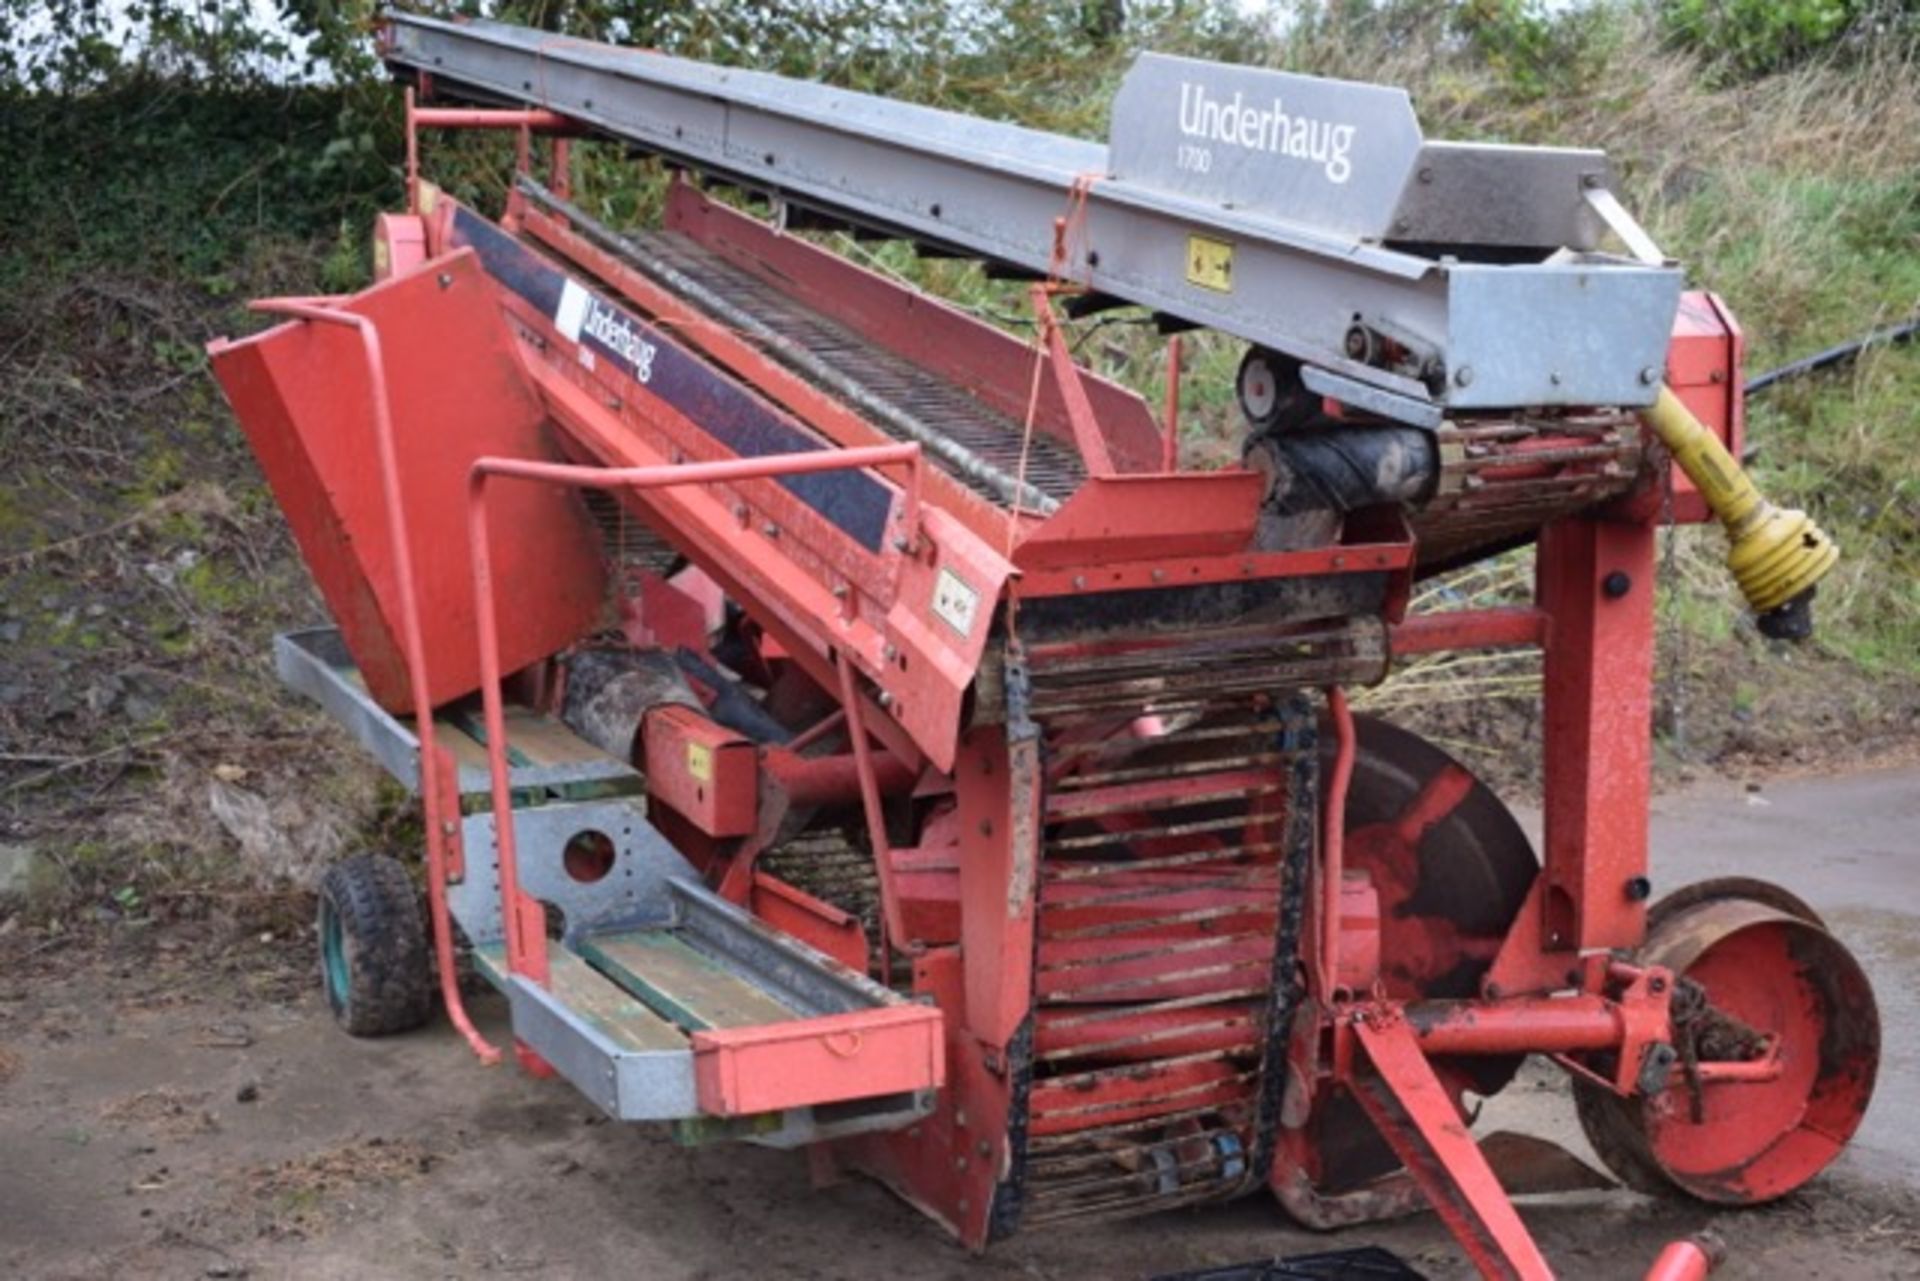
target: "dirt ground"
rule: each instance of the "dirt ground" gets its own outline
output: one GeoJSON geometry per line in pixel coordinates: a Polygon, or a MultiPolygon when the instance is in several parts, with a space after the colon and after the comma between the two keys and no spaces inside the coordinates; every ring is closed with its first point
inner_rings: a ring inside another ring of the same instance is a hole
{"type": "MultiPolygon", "coordinates": [[[[0,1275],[39,1278],[606,1276],[677,1278],[1127,1278],[1371,1241],[1393,1247],[1434,1279],[1468,1274],[1432,1217],[1325,1238],[1292,1227],[1266,1197],[1171,1216],[1024,1235],[974,1260],[881,1188],[856,1178],[814,1190],[802,1155],[744,1147],[680,1149],[658,1134],[603,1121],[563,1084],[477,1066],[444,1024],[384,1042],[356,1042],[335,1031],[305,969],[306,945],[258,935],[214,940],[175,929],[158,936],[130,935],[105,952],[47,948],[0,970],[0,1275]]],[[[1920,769],[1907,768],[1749,786],[1720,779],[1659,799],[1655,811],[1656,869],[1666,885],[1737,871],[1787,883],[1822,911],[1872,971],[1887,1032],[1881,1086],[1858,1142],[1822,1180],[1781,1204],[1739,1215],[1608,1191],[1533,1203],[1524,1213],[1565,1277],[1637,1278],[1664,1241],[1711,1224],[1735,1247],[1724,1278],[1884,1278],[1920,1276],[1920,893],[1920,769]]],[[[1533,1129],[1585,1153],[1556,1075],[1531,1068],[1482,1118],[1482,1128],[1533,1129]]],[[[493,1033],[502,1032],[503,1005],[486,996],[475,1007],[493,1033]]]]}

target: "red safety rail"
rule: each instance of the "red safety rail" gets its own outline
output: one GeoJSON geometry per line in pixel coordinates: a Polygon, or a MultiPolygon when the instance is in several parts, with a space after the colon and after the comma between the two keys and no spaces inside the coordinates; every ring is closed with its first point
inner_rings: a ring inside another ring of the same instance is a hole
{"type": "MultiPolygon", "coordinates": [[[[544,986],[549,979],[543,906],[519,889],[516,844],[511,816],[511,790],[487,509],[488,481],[494,477],[597,490],[637,492],[692,485],[711,485],[840,470],[900,466],[906,468],[905,513],[907,529],[918,529],[921,488],[920,446],[908,444],[778,455],[715,462],[610,468],[493,457],[476,459],[468,475],[468,516],[483,708],[493,810],[496,817],[496,852],[506,940],[506,973],[521,974],[544,986]]],[[[870,774],[863,735],[855,729],[856,750],[862,752],[862,774],[870,774]]],[[[531,1053],[519,1046],[524,1061],[531,1053]]]]}
{"type": "Polygon", "coordinates": [[[583,132],[575,122],[557,113],[542,109],[430,108],[417,106],[415,89],[409,87],[405,92],[406,193],[408,213],[420,214],[418,132],[422,128],[516,131],[516,172],[527,173],[531,168],[531,137],[537,133],[552,138],[551,165],[556,188],[563,191],[568,187],[569,138],[583,132]]]}
{"type": "Polygon", "coordinates": [[[426,832],[428,898],[440,991],[450,1020],[483,1062],[496,1063],[501,1053],[477,1031],[466,1013],[458,984],[447,899],[449,841],[458,833],[457,767],[437,742],[404,495],[402,491],[383,354],[377,325],[369,317],[327,306],[325,300],[284,298],[255,301],[250,310],[355,329],[360,337],[371,391],[370,404],[376,457],[400,605],[404,657],[412,696],[415,730],[419,744],[419,777],[426,832]]]}

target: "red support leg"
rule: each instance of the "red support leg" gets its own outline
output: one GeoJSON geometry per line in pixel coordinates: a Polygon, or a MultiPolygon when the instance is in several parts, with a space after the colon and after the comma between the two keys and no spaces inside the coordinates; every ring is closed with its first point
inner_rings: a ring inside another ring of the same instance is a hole
{"type": "Polygon", "coordinates": [[[1654,640],[1654,527],[1573,517],[1548,526],[1539,540],[1538,601],[1551,622],[1544,667],[1544,865],[1540,900],[1542,949],[1551,952],[1634,947],[1644,933],[1651,747],[1651,689],[1654,640]]]}
{"type": "Polygon", "coordinates": [[[1356,1073],[1349,1083],[1364,1110],[1483,1276],[1521,1281],[1549,1281],[1553,1275],[1454,1104],[1451,1095],[1434,1074],[1411,1026],[1393,1010],[1359,1010],[1351,1026],[1374,1071],[1356,1073]]]}

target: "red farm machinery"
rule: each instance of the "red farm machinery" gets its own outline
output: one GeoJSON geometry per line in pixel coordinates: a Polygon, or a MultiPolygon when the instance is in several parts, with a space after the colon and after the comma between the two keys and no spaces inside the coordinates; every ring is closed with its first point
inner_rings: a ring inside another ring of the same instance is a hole
{"type": "MultiPolygon", "coordinates": [[[[381,52],[408,90],[408,209],[378,220],[375,285],[354,296],[261,301],[283,324],[213,348],[213,362],[335,621],[276,642],[281,676],[336,716],[424,805],[427,917],[395,862],[363,855],[329,874],[319,911],[326,990],[349,1031],[378,1034],[423,1022],[434,996],[483,1059],[500,1056],[463,1013],[456,937],[510,1006],[512,1051],[529,1071],[558,1073],[615,1119],[668,1123],[684,1141],[754,1141],[880,1179],[971,1248],[1049,1222],[1138,1214],[1270,1191],[1296,1219],[1329,1228],[1431,1206],[1485,1276],[1551,1275],[1464,1118],[1535,1053],[1564,1067],[1592,1146],[1630,1186],[1736,1206],[1778,1198],[1821,1172],[1858,1128],[1878,1065],[1878,1017],[1861,967],[1794,895],[1742,879],[1651,895],[1648,826],[1656,530],[1719,518],[1738,582],[1768,635],[1801,636],[1835,548],[1804,515],[1769,505],[1742,475],[1741,333],[1621,209],[1601,153],[1426,141],[1401,91],[1144,54],[1116,97],[1109,145],[499,24],[390,15],[381,52]],[[1544,836],[1539,853],[1498,797],[1441,748],[1347,704],[1410,655],[1519,648],[1543,655],[1544,836]],[[1168,333],[1207,328],[1242,342],[1243,465],[1183,471],[1175,444],[1178,379],[1164,415],[1073,359],[1073,322],[1127,306],[1168,333]],[[1030,331],[1019,335],[832,251],[822,228],[899,241],[1029,283],[1030,331]],[[416,135],[445,127],[508,130],[520,144],[505,212],[487,218],[418,176],[416,135]],[[664,158],[672,174],[657,227],[609,228],[572,197],[568,150],[584,144],[664,158]],[[1538,550],[1530,605],[1410,611],[1418,580],[1527,543],[1538,550]]],[[[1655,1274],[1701,1276],[1706,1253],[1677,1242],[1655,1274]]]]}

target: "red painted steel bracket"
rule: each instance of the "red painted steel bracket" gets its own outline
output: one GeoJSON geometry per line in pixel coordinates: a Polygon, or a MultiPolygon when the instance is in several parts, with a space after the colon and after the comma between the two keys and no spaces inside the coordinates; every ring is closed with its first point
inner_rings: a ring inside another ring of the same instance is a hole
{"type": "Polygon", "coordinates": [[[1391,1007],[1368,1006],[1353,1010],[1347,1023],[1373,1071],[1356,1071],[1347,1081],[1359,1102],[1483,1276],[1528,1281],[1550,1281],[1553,1274],[1471,1134],[1450,1093],[1436,1077],[1410,1025],[1391,1007]]]}

